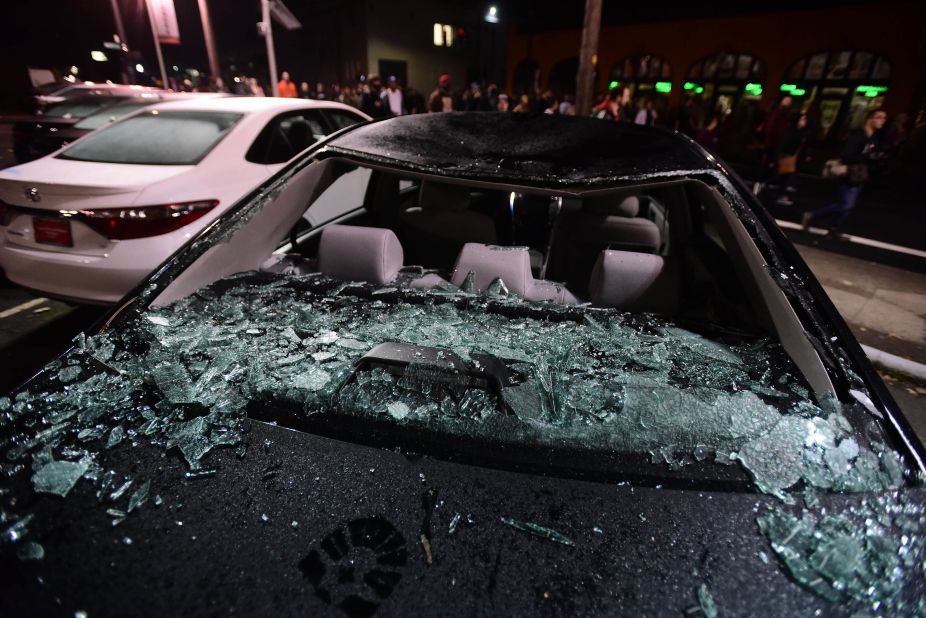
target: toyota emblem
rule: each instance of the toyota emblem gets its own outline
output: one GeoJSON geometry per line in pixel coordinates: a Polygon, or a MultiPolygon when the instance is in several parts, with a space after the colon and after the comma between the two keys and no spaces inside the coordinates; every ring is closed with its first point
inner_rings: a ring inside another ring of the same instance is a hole
{"type": "Polygon", "coordinates": [[[24,190],[24,194],[26,198],[32,202],[37,202],[41,201],[41,197],[37,188],[36,187],[32,187],[24,190]]]}

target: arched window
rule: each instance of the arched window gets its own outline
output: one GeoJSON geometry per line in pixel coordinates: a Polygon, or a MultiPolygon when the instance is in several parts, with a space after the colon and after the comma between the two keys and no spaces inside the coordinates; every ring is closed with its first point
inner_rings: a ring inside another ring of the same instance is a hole
{"type": "Polygon", "coordinates": [[[614,65],[611,70],[609,80],[608,89],[623,85],[630,86],[635,93],[668,94],[671,90],[671,67],[669,63],[660,57],[649,55],[640,55],[625,58],[614,65]]]}
{"type": "Polygon", "coordinates": [[[512,94],[516,97],[525,94],[533,96],[540,83],[540,69],[538,64],[529,57],[519,62],[515,69],[512,82],[513,92],[512,94]]]}
{"type": "Polygon", "coordinates": [[[751,115],[761,98],[767,74],[764,62],[752,55],[744,53],[725,52],[712,55],[695,62],[688,70],[683,87],[686,94],[697,97],[701,101],[705,117],[716,112],[728,114],[743,106],[748,107],[751,115]]]}
{"type": "Polygon", "coordinates": [[[795,104],[812,113],[819,128],[819,138],[840,139],[847,129],[863,125],[868,110],[881,106],[888,91],[891,71],[890,63],[882,57],[869,51],[849,50],[832,50],[815,53],[798,60],[784,73],[780,87],[780,96],[791,96],[795,104]]]}
{"type": "Polygon", "coordinates": [[[749,83],[759,84],[760,89],[766,78],[766,68],[762,61],[749,54],[735,53],[719,53],[696,62],[689,69],[687,76],[688,83],[694,84],[695,88],[685,88],[691,90],[708,83],[745,85],[749,83]]]}
{"type": "Polygon", "coordinates": [[[877,85],[886,85],[890,79],[891,67],[887,60],[871,52],[863,51],[842,51],[817,52],[794,63],[785,74],[785,82],[808,82],[843,83],[848,82],[877,85]]]}

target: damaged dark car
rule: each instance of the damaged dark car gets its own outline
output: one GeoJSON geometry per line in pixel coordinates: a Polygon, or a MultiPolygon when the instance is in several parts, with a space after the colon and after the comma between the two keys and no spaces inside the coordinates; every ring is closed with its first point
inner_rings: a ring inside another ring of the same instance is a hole
{"type": "Polygon", "coordinates": [[[687,138],[661,130],[573,117],[450,113],[398,118],[351,127],[309,149],[193,239],[68,351],[0,403],[4,459],[1,497],[4,612],[14,615],[626,615],[911,616],[926,613],[926,520],[922,446],[808,268],[739,179],[687,138]]]}

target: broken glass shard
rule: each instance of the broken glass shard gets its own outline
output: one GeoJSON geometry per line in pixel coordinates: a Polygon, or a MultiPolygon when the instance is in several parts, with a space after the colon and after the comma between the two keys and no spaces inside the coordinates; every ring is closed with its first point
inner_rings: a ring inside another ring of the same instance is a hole
{"type": "Polygon", "coordinates": [[[718,614],[718,608],[707,585],[702,583],[698,588],[697,592],[698,604],[705,618],[717,618],[718,614]]]}
{"type": "Polygon", "coordinates": [[[63,497],[67,495],[77,482],[89,468],[89,461],[82,460],[78,462],[62,461],[52,461],[43,465],[33,474],[32,479],[33,486],[36,492],[55,494],[63,497]]]}
{"type": "Polygon", "coordinates": [[[106,446],[106,448],[111,448],[115,446],[120,443],[123,439],[125,434],[124,430],[121,425],[116,427],[111,430],[106,446]]]}
{"type": "Polygon", "coordinates": [[[131,512],[144,503],[147,499],[151,484],[151,480],[147,480],[131,495],[128,505],[127,511],[131,512]]]}
{"type": "Polygon", "coordinates": [[[17,557],[21,560],[40,560],[44,558],[45,552],[44,547],[39,543],[31,541],[23,542],[16,550],[17,557]]]}
{"type": "Polygon", "coordinates": [[[570,538],[555,530],[532,522],[524,522],[513,518],[501,517],[501,521],[505,524],[520,531],[542,538],[568,546],[574,546],[574,542],[570,538]]]}

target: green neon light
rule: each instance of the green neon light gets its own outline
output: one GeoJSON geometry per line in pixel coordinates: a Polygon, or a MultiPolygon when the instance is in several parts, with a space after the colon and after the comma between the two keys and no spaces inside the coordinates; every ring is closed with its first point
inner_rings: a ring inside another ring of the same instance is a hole
{"type": "Polygon", "coordinates": [[[695,93],[700,94],[703,92],[704,88],[699,86],[695,88],[695,93]]]}
{"type": "Polygon", "coordinates": [[[613,89],[619,86],[619,82],[617,81],[611,81],[609,84],[609,89],[613,89]]]}
{"type": "Polygon", "coordinates": [[[805,89],[797,88],[792,89],[789,93],[795,96],[802,96],[807,93],[805,89]]]}
{"type": "Polygon", "coordinates": [[[875,97],[882,93],[887,91],[887,87],[883,86],[877,86],[861,85],[856,88],[856,92],[863,95],[867,97],[875,97]]]}
{"type": "Polygon", "coordinates": [[[692,90],[696,88],[697,87],[695,83],[689,82],[685,82],[683,85],[683,89],[686,90],[692,90]]]}
{"type": "Polygon", "coordinates": [[[791,92],[798,88],[795,84],[781,84],[780,89],[780,91],[787,92],[791,92]]]}
{"type": "Polygon", "coordinates": [[[660,81],[655,83],[655,91],[662,93],[667,93],[671,92],[672,85],[671,82],[660,81]]]}
{"type": "Polygon", "coordinates": [[[762,85],[755,83],[747,83],[745,86],[745,92],[749,94],[757,96],[762,94],[762,85]]]}

